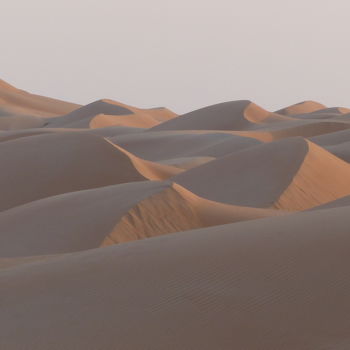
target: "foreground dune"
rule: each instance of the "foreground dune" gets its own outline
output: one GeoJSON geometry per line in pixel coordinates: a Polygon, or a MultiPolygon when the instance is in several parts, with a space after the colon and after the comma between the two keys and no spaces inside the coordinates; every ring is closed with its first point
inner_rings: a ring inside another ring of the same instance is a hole
{"type": "Polygon", "coordinates": [[[350,284],[346,267],[349,263],[348,208],[339,208],[233,224],[170,235],[158,238],[56,257],[3,270],[0,274],[2,310],[0,317],[2,325],[0,343],[3,349],[60,349],[64,348],[85,349],[209,349],[323,349],[344,349],[350,346],[348,330],[350,326],[347,307],[350,284]]]}
{"type": "Polygon", "coordinates": [[[327,107],[317,102],[307,101],[271,112],[247,100],[233,101],[210,106],[179,116],[165,108],[144,109],[105,99],[81,106],[24,92],[0,80],[0,349],[9,350],[95,350],[136,349],[303,350],[350,349],[348,297],[350,290],[349,274],[350,156],[350,110],[343,107],[327,107]]]}

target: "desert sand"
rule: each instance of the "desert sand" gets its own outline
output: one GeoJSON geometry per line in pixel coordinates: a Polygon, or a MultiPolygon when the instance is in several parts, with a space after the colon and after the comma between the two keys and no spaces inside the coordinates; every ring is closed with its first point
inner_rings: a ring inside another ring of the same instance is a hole
{"type": "Polygon", "coordinates": [[[164,107],[140,108],[105,99],[84,106],[29,93],[0,80],[0,349],[9,350],[116,350],[242,349],[253,350],[342,350],[350,348],[349,282],[350,148],[350,110],[343,106],[326,106],[316,101],[307,101],[269,111],[248,100],[225,102],[180,115],[164,107]]]}

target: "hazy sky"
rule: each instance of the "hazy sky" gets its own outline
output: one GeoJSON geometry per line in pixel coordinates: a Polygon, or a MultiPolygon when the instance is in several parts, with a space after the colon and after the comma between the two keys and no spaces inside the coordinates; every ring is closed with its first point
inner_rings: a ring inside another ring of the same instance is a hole
{"type": "Polygon", "coordinates": [[[307,99],[314,99],[329,105],[350,106],[350,50],[349,46],[350,28],[350,0],[171,0],[1,0],[0,35],[0,77],[18,87],[33,92],[85,104],[100,98],[110,98],[141,107],[166,106],[178,112],[185,112],[206,105],[229,100],[250,99],[267,108],[273,109],[307,99]]]}

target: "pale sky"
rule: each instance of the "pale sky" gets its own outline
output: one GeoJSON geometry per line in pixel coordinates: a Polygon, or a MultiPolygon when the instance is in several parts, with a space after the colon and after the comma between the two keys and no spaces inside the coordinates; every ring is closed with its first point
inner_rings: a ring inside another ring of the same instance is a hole
{"type": "Polygon", "coordinates": [[[182,113],[207,105],[230,100],[249,99],[268,109],[274,109],[307,99],[313,99],[331,106],[350,106],[350,42],[350,0],[342,0],[157,0],[1,0],[0,33],[0,78],[20,88],[36,93],[84,104],[103,98],[109,98],[140,107],[165,106],[182,113]]]}

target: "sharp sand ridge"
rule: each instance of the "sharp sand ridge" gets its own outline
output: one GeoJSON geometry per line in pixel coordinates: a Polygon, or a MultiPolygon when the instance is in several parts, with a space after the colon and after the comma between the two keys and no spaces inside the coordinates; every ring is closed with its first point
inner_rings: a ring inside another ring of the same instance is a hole
{"type": "Polygon", "coordinates": [[[209,106],[180,116],[164,107],[143,109],[104,98],[84,106],[28,93],[0,80],[0,349],[13,350],[90,350],[181,349],[318,350],[329,349],[342,350],[350,348],[349,283],[350,147],[350,110],[345,107],[329,107],[314,101],[305,101],[270,112],[248,100],[232,101],[209,106]]]}

